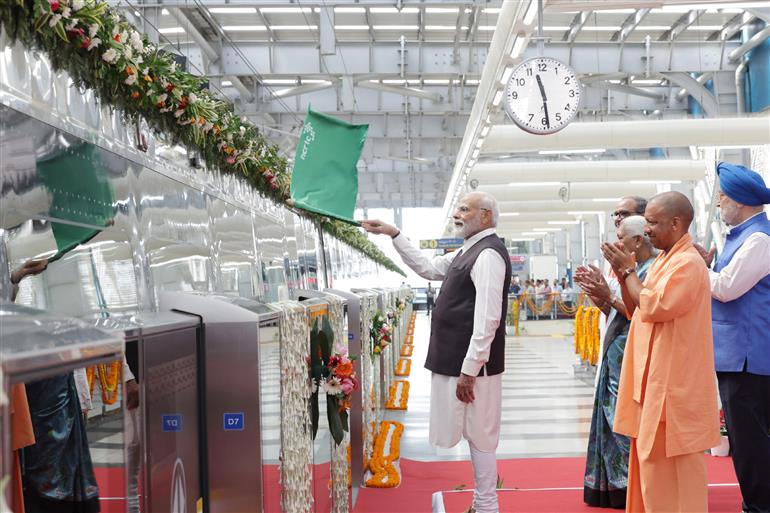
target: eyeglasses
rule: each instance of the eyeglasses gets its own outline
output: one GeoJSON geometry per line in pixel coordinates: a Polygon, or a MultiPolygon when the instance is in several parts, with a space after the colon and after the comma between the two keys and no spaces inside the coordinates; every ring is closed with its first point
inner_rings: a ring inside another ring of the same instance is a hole
{"type": "Polygon", "coordinates": [[[623,219],[632,215],[633,213],[629,211],[625,210],[618,210],[613,212],[612,211],[611,217],[615,219],[623,219]]]}

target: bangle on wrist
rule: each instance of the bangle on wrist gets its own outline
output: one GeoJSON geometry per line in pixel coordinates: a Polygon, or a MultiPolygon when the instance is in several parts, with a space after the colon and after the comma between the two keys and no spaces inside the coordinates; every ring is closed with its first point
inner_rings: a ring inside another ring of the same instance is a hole
{"type": "Polygon", "coordinates": [[[636,272],[634,267],[630,267],[624,270],[623,270],[621,274],[621,278],[625,281],[631,274],[636,272]]]}
{"type": "Polygon", "coordinates": [[[400,231],[395,231],[397,232],[393,235],[391,235],[392,240],[393,239],[397,238],[400,234],[400,231]]]}

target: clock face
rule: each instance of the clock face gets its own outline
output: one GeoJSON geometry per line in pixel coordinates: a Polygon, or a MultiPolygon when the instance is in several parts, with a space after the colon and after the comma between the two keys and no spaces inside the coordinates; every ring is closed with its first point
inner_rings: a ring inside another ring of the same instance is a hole
{"type": "Polygon", "coordinates": [[[535,134],[549,134],[559,131],[572,121],[578,110],[581,93],[581,86],[574,71],[564,63],[548,57],[536,57],[520,63],[515,69],[507,85],[505,92],[505,109],[516,124],[526,131],[535,134]]]}

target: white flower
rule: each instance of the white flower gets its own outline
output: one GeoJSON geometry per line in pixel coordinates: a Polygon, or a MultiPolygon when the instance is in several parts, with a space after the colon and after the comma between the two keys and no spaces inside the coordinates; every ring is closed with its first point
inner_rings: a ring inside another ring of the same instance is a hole
{"type": "Polygon", "coordinates": [[[89,51],[100,46],[101,42],[102,41],[98,38],[92,38],[87,48],[89,51]]]}
{"type": "Polygon", "coordinates": [[[77,11],[81,9],[84,5],[84,0],[72,0],[71,6],[73,11],[77,11]]]}
{"type": "Polygon", "coordinates": [[[194,92],[193,94],[192,91],[188,96],[188,103],[190,103],[191,104],[196,102],[197,101],[197,97],[194,92]]]}
{"type": "Polygon", "coordinates": [[[102,56],[102,58],[105,62],[110,63],[115,63],[118,58],[118,53],[115,49],[111,48],[110,48],[106,50],[102,56]]]}
{"type": "Polygon", "coordinates": [[[184,109],[180,109],[176,111],[175,111],[174,115],[176,118],[180,118],[184,113],[185,112],[184,109]]]}
{"type": "Polygon", "coordinates": [[[144,48],[143,41],[141,35],[136,31],[131,31],[129,38],[130,38],[130,43],[138,53],[144,53],[144,48]]]}
{"type": "Polygon", "coordinates": [[[246,130],[246,127],[244,126],[240,126],[239,128],[241,135],[245,134],[246,130]]]}
{"type": "Polygon", "coordinates": [[[120,18],[118,14],[117,13],[113,13],[112,16],[112,20],[115,25],[116,25],[120,22],[120,18]]]}
{"type": "Polygon", "coordinates": [[[167,100],[168,96],[165,92],[164,94],[160,95],[157,100],[156,103],[159,103],[164,102],[167,100]]]}
{"type": "Polygon", "coordinates": [[[100,29],[100,25],[96,23],[89,25],[89,37],[93,39],[96,35],[100,29]]]}
{"type": "Polygon", "coordinates": [[[174,109],[171,107],[166,107],[161,109],[160,108],[159,112],[164,113],[169,112],[174,109]]]}
{"type": "Polygon", "coordinates": [[[140,55],[138,55],[135,60],[135,63],[138,65],[143,63],[143,57],[140,55]]]}
{"type": "Polygon", "coordinates": [[[132,85],[136,82],[137,78],[136,74],[130,74],[124,81],[125,84],[128,85],[132,85]]]}
{"type": "Polygon", "coordinates": [[[72,11],[71,11],[70,7],[66,7],[62,10],[61,15],[62,17],[66,19],[69,19],[71,16],[72,11]]]}
{"type": "Polygon", "coordinates": [[[177,68],[177,64],[176,61],[172,61],[170,67],[171,72],[175,72],[177,68]]]}
{"type": "Polygon", "coordinates": [[[57,25],[60,21],[63,15],[59,14],[54,14],[49,21],[49,27],[53,27],[57,25]]]}
{"type": "Polygon", "coordinates": [[[124,31],[120,33],[120,43],[123,44],[127,42],[128,40],[128,33],[125,31],[124,31]]]}
{"type": "Polygon", "coordinates": [[[330,395],[334,395],[341,394],[342,390],[340,381],[336,378],[331,378],[327,381],[323,383],[323,388],[326,393],[330,395]]]}
{"type": "Polygon", "coordinates": [[[124,56],[127,59],[132,59],[133,55],[133,51],[131,47],[129,46],[125,46],[123,50],[124,56]]]}
{"type": "Polygon", "coordinates": [[[115,35],[119,34],[120,30],[120,27],[117,25],[116,24],[113,28],[112,33],[113,38],[115,35]]]}
{"type": "Polygon", "coordinates": [[[68,31],[70,31],[76,28],[78,22],[76,21],[78,20],[72,20],[65,26],[65,30],[68,31]]]}
{"type": "Polygon", "coordinates": [[[206,122],[206,123],[203,128],[204,133],[205,132],[208,132],[213,128],[214,124],[210,122],[206,122]]]}

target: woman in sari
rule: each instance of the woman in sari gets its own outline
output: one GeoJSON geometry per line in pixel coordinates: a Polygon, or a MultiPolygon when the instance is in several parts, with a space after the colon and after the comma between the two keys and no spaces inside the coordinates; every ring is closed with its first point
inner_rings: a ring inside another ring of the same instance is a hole
{"type": "MultiPolygon", "coordinates": [[[[607,283],[597,267],[579,267],[576,271],[575,280],[592,300],[608,317],[599,365],[591,427],[589,438],[584,484],[584,502],[590,506],[607,507],[625,509],[630,439],[612,431],[622,360],[630,323],[623,301],[619,296],[620,288],[617,280],[611,280],[614,287],[607,283]]],[[[644,217],[638,215],[625,218],[617,228],[617,237],[627,250],[636,254],[637,274],[642,281],[655,256],[654,249],[644,233],[646,222],[644,217]]]]}

